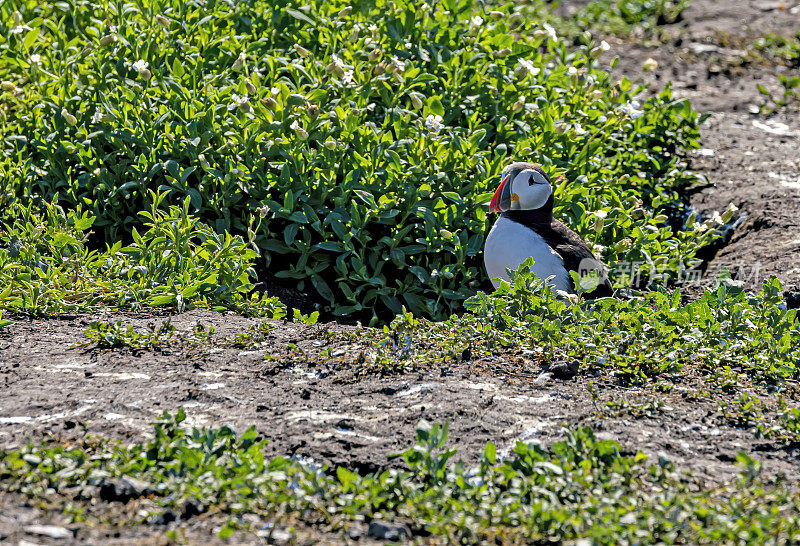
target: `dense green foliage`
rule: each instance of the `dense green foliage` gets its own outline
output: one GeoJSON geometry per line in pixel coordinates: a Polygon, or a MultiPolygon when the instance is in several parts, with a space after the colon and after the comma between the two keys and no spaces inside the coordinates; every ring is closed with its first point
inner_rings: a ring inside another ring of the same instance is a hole
{"type": "Polygon", "coordinates": [[[181,311],[188,305],[237,310],[246,315],[257,315],[278,318],[285,315],[285,309],[276,299],[258,296],[251,280],[253,263],[256,253],[237,236],[221,235],[195,219],[189,212],[188,200],[180,207],[159,208],[165,194],[151,195],[153,203],[149,211],[141,213],[143,233],[132,230],[132,243],[124,246],[118,241],[101,252],[87,248],[87,233],[95,219],[80,208],[67,212],[57,205],[45,203],[43,214],[32,204],[24,206],[16,202],[0,214],[0,308],[37,315],[104,308],[138,308],[144,306],[171,306],[181,311]]]}
{"type": "Polygon", "coordinates": [[[577,360],[583,366],[614,370],[619,377],[633,380],[678,372],[690,364],[722,383],[735,383],[738,373],[769,382],[800,378],[800,324],[797,320],[797,310],[788,310],[782,304],[781,283],[773,278],[764,282],[762,292],[751,296],[733,282],[723,280],[716,290],[708,290],[698,300],[684,305],[679,290],[672,293],[662,290],[632,295],[628,298],[608,298],[587,303],[576,297],[568,301],[556,298],[542,282],[523,269],[523,264],[511,283],[503,283],[494,294],[480,293],[465,303],[470,312],[439,323],[415,319],[410,313],[400,316],[377,337],[409,336],[408,350],[399,355],[386,340],[377,340],[383,365],[403,369],[403,364],[455,358],[469,345],[474,359],[501,350],[515,349],[544,362],[577,360]]]}
{"type": "Polygon", "coordinates": [[[148,493],[137,501],[136,518],[155,521],[167,511],[182,513],[186,501],[230,515],[230,522],[221,529],[220,536],[229,537],[238,526],[236,515],[251,513],[272,517],[290,512],[308,523],[344,528],[354,519],[381,519],[411,524],[411,532],[434,542],[478,543],[486,540],[556,542],[585,537],[602,544],[643,542],[686,543],[758,542],[769,537],[778,542],[800,540],[800,497],[789,489],[764,483],[758,478],[759,464],[742,454],[738,460],[745,467],[741,479],[729,485],[699,494],[679,478],[666,458],[647,466],[645,455],[623,456],[616,442],[597,440],[590,429],[565,430],[565,439],[548,447],[518,442],[507,460],[499,461],[495,445],[488,443],[480,463],[474,467],[450,461],[457,451],[446,448],[447,428],[422,422],[417,427],[417,445],[401,454],[409,468],[361,476],[342,467],[330,470],[313,464],[284,458],[265,460],[262,443],[252,428],[240,435],[228,428],[185,431],[179,426],[184,416],[182,409],[174,418],[166,414],[156,422],[153,439],[126,447],[94,441],[82,446],[44,445],[0,452],[0,474],[5,488],[63,503],[80,519],[92,519],[92,509],[70,500],[93,498],[92,491],[106,480],[126,475],[144,481],[148,493]]]}
{"type": "MultiPolygon", "coordinates": [[[[551,26],[537,23],[551,17],[543,5],[499,5],[486,12],[474,0],[322,2],[240,2],[165,0],[44,2],[17,0],[0,7],[4,27],[0,33],[0,131],[4,136],[0,176],[2,204],[55,199],[64,207],[81,207],[95,232],[112,246],[144,226],[139,211],[152,211],[156,194],[168,194],[158,205],[162,214],[188,197],[191,213],[218,232],[240,233],[262,255],[258,267],[302,290],[314,291],[337,314],[399,312],[405,307],[420,315],[444,317],[486,282],[479,254],[489,222],[483,208],[502,168],[510,159],[538,161],[558,181],[556,214],[587,239],[612,267],[619,262],[637,262],[644,272],[670,276],[693,260],[694,251],[714,237],[713,225],[692,224],[675,233],[665,220],[682,214],[679,190],[697,179],[680,161],[681,150],[697,146],[699,115],[685,102],[672,100],[669,89],[639,104],[629,80],[613,81],[600,66],[601,47],[568,48],[551,26]]],[[[615,15],[631,25],[653,16],[665,2],[613,3],[615,15]]]]}

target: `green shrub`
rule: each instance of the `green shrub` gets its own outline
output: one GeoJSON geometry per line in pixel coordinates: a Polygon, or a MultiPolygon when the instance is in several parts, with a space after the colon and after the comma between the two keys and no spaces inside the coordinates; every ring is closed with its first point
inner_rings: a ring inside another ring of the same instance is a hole
{"type": "Polygon", "coordinates": [[[674,233],[665,220],[682,212],[680,190],[697,180],[680,159],[680,150],[697,146],[699,116],[687,102],[673,100],[669,88],[639,105],[633,98],[639,93],[626,78],[614,82],[598,65],[599,48],[569,49],[535,19],[511,16],[516,6],[504,6],[497,19],[470,0],[325,2],[321,1],[241,2],[166,0],[45,2],[17,0],[18,13],[3,5],[3,16],[14,24],[0,35],[0,78],[3,82],[0,123],[7,158],[0,166],[12,198],[57,197],[59,204],[91,213],[97,233],[112,245],[143,225],[139,212],[153,209],[153,192],[169,193],[163,206],[189,200],[192,214],[218,231],[245,234],[259,249],[271,274],[317,294],[337,314],[400,312],[405,307],[420,315],[444,317],[487,282],[480,257],[489,221],[483,208],[503,166],[512,159],[538,161],[552,176],[561,175],[555,213],[589,241],[611,266],[620,261],[642,262],[643,271],[675,275],[715,233],[707,224],[674,233]]]}
{"type": "Polygon", "coordinates": [[[235,309],[244,314],[279,318],[285,315],[285,309],[276,299],[254,296],[252,261],[257,255],[239,236],[220,235],[190,215],[188,200],[180,207],[159,208],[166,194],[150,194],[153,204],[150,211],[142,213],[144,232],[132,231],[133,242],[125,247],[118,241],[101,252],[89,249],[86,243],[94,218],[80,208],[67,212],[57,205],[47,203],[42,214],[31,204],[25,208],[17,202],[0,216],[0,308],[33,314],[43,314],[109,307],[171,306],[179,309],[199,305],[222,309],[235,309]]]}

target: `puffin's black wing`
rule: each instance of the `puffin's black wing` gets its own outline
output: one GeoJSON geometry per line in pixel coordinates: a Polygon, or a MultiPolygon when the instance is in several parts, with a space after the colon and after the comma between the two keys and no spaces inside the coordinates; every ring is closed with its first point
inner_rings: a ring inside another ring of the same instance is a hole
{"type": "Polygon", "coordinates": [[[539,232],[551,248],[555,250],[563,260],[565,268],[569,271],[576,271],[582,276],[592,270],[600,270],[600,280],[598,286],[592,291],[585,294],[588,299],[613,296],[613,292],[611,284],[607,274],[600,263],[594,256],[587,245],[580,237],[561,222],[553,218],[548,229],[539,230],[539,232]]]}

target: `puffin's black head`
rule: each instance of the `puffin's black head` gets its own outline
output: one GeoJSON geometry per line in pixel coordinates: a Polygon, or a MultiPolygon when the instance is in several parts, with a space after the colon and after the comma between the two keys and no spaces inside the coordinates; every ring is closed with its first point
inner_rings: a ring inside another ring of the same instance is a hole
{"type": "Polygon", "coordinates": [[[538,166],[532,163],[516,162],[506,167],[503,171],[500,184],[495,192],[490,204],[490,211],[499,213],[511,210],[537,210],[549,206],[552,210],[553,198],[553,192],[550,180],[544,171],[538,166]]]}

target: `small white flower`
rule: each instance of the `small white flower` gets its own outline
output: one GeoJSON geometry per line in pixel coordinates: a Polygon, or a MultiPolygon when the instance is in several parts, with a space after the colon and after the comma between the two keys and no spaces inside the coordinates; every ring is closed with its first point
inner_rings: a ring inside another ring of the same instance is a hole
{"type": "Polygon", "coordinates": [[[334,53],[331,57],[331,62],[326,67],[327,71],[335,74],[340,77],[344,76],[346,72],[346,67],[342,60],[334,53]]]}
{"type": "Polygon", "coordinates": [[[61,116],[63,117],[67,124],[71,126],[75,126],[77,123],[77,118],[72,114],[65,108],[62,108],[61,112],[61,116]]]}
{"type": "Polygon", "coordinates": [[[92,124],[97,124],[103,122],[109,121],[111,117],[103,112],[98,108],[95,111],[91,119],[92,124]]]}
{"type": "Polygon", "coordinates": [[[604,219],[608,216],[608,212],[604,210],[599,210],[594,212],[595,216],[599,218],[604,219]]]}
{"type": "Polygon", "coordinates": [[[587,133],[587,132],[579,123],[575,123],[573,127],[573,130],[575,134],[581,136],[587,133]]]}
{"type": "Polygon", "coordinates": [[[644,114],[644,111],[638,109],[639,105],[638,101],[631,101],[631,102],[621,105],[618,108],[620,111],[628,116],[632,119],[636,119],[640,117],[644,114]]]}
{"type": "Polygon", "coordinates": [[[146,61],[142,60],[137,60],[139,61],[134,62],[132,66],[133,69],[138,72],[142,72],[144,70],[148,69],[148,64],[146,61]]]}
{"type": "Polygon", "coordinates": [[[408,93],[414,109],[418,110],[422,109],[424,105],[423,100],[424,96],[420,93],[416,92],[408,93]]]}
{"type": "Polygon", "coordinates": [[[250,111],[251,107],[249,103],[249,99],[248,95],[237,95],[235,93],[231,95],[231,102],[228,106],[228,110],[230,111],[237,108],[241,111],[246,113],[250,111]]]}
{"type": "Polygon", "coordinates": [[[30,62],[33,64],[39,64],[41,61],[41,56],[38,54],[32,54],[30,58],[30,62]]]}
{"type": "Polygon", "coordinates": [[[406,65],[405,62],[395,57],[394,57],[392,61],[390,66],[394,67],[393,68],[393,72],[404,73],[406,69],[406,65]]]}
{"type": "Polygon", "coordinates": [[[442,117],[438,115],[431,115],[426,116],[425,125],[428,130],[433,133],[437,133],[442,130],[444,126],[442,122],[442,117]]]}
{"type": "Polygon", "coordinates": [[[574,66],[570,66],[568,69],[568,75],[571,76],[576,76],[578,73],[578,69],[574,66]]]}
{"type": "Polygon", "coordinates": [[[522,79],[529,74],[532,76],[536,76],[542,70],[538,67],[535,67],[532,63],[528,61],[523,59],[519,59],[518,63],[515,69],[515,73],[518,78],[522,79]]]}
{"type": "Polygon", "coordinates": [[[657,69],[658,67],[658,62],[652,58],[648,58],[643,64],[643,68],[645,72],[649,72],[657,69]]]}
{"type": "Polygon", "coordinates": [[[298,55],[299,55],[304,58],[308,57],[310,55],[310,51],[303,47],[298,44],[294,44],[294,48],[298,55]]]}
{"type": "Polygon", "coordinates": [[[25,31],[29,31],[32,28],[27,25],[16,25],[9,30],[10,34],[19,34],[25,31]]]}
{"type": "Polygon", "coordinates": [[[543,26],[544,30],[549,34],[550,39],[556,42],[558,41],[558,37],[554,28],[550,25],[548,23],[544,23],[543,26]]]}
{"type": "Polygon", "coordinates": [[[354,72],[352,69],[347,69],[342,77],[342,83],[347,86],[351,85],[353,82],[354,72]]]}
{"type": "Polygon", "coordinates": [[[471,17],[470,24],[474,27],[480,27],[484,22],[484,20],[478,15],[471,17]]]}

